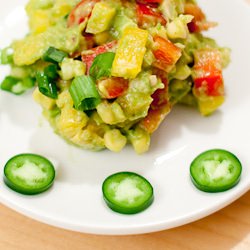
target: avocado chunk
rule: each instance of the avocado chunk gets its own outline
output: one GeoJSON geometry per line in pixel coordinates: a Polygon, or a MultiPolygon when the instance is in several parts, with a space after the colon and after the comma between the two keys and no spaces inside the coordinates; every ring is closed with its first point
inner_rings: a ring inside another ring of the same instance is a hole
{"type": "Polygon", "coordinates": [[[86,32],[89,33],[95,34],[100,33],[109,29],[112,23],[112,21],[116,13],[116,8],[109,5],[108,3],[104,2],[97,2],[94,7],[90,18],[87,25],[86,32]]]}

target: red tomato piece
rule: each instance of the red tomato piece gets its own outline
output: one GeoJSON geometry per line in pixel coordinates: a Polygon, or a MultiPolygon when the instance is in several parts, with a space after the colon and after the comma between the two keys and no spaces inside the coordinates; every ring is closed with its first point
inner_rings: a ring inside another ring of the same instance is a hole
{"type": "Polygon", "coordinates": [[[159,4],[162,3],[163,0],[136,0],[137,3],[142,4],[146,4],[154,7],[158,7],[159,4]]]}
{"type": "Polygon", "coordinates": [[[142,4],[138,3],[137,5],[137,9],[138,25],[141,26],[147,25],[149,24],[153,26],[154,26],[159,23],[163,25],[166,25],[167,22],[166,21],[162,15],[157,9],[145,4],[142,4]]]}
{"type": "Polygon", "coordinates": [[[194,80],[195,86],[196,89],[200,89],[204,88],[205,94],[208,96],[222,96],[224,95],[223,78],[221,73],[217,71],[217,75],[214,71],[212,74],[205,77],[198,78],[194,80]]]}
{"type": "Polygon", "coordinates": [[[224,88],[222,72],[222,65],[220,52],[216,49],[206,48],[208,49],[201,49],[195,53],[195,63],[193,68],[194,74],[193,78],[194,82],[194,89],[197,96],[224,96],[224,88]]]}
{"type": "Polygon", "coordinates": [[[94,40],[94,36],[93,35],[88,33],[84,33],[83,35],[85,39],[87,47],[87,49],[92,49],[94,46],[94,42],[95,44],[94,40]]]}
{"type": "Polygon", "coordinates": [[[150,134],[157,130],[157,129],[170,111],[170,108],[167,106],[166,106],[163,108],[154,110],[150,109],[148,112],[147,116],[140,122],[140,127],[141,127],[150,134]]]}
{"type": "Polygon", "coordinates": [[[140,122],[140,126],[149,133],[153,133],[157,129],[168,114],[171,110],[171,105],[169,101],[168,94],[168,81],[165,76],[164,72],[156,69],[155,73],[156,73],[158,77],[160,77],[165,86],[164,89],[159,89],[154,92],[152,96],[153,100],[150,106],[150,108],[146,117],[140,122]]]}
{"type": "Polygon", "coordinates": [[[75,6],[75,7],[70,13],[67,21],[68,27],[70,27],[74,25],[78,25],[82,23],[86,18],[90,17],[94,6],[100,0],[82,0],[82,1],[75,6]]]}
{"type": "Polygon", "coordinates": [[[168,72],[171,67],[176,63],[181,56],[182,53],[180,48],[175,45],[170,41],[159,36],[155,36],[154,38],[155,46],[153,47],[157,48],[153,50],[153,53],[156,59],[154,66],[158,68],[167,72],[168,72]]]}
{"type": "Polygon", "coordinates": [[[97,85],[99,90],[104,98],[109,99],[113,99],[118,97],[125,93],[125,92],[128,88],[129,84],[129,81],[123,78],[117,77],[110,77],[112,78],[108,78],[98,81],[97,85]]]}
{"type": "Polygon", "coordinates": [[[154,3],[158,3],[159,4],[164,0],[137,0],[137,2],[147,4],[154,3]]]}
{"type": "Polygon", "coordinates": [[[164,88],[162,89],[157,89],[153,94],[151,97],[153,98],[153,100],[150,106],[150,109],[156,110],[165,105],[168,104],[168,80],[165,72],[161,70],[155,68],[154,70],[153,68],[153,74],[157,75],[157,77],[161,79],[162,83],[164,84],[164,88]]]}
{"type": "Polygon", "coordinates": [[[202,31],[207,30],[212,27],[216,26],[216,23],[212,22],[208,22],[206,19],[206,17],[202,10],[196,4],[188,3],[186,5],[185,3],[185,8],[184,13],[187,14],[194,16],[193,20],[189,23],[188,24],[189,31],[193,33],[201,32],[202,31]]]}
{"type": "Polygon", "coordinates": [[[110,51],[117,43],[117,41],[112,41],[112,42],[99,46],[87,51],[84,51],[84,54],[82,54],[82,60],[86,65],[87,73],[89,73],[89,70],[93,62],[94,58],[98,55],[103,53],[106,52],[110,51]]]}

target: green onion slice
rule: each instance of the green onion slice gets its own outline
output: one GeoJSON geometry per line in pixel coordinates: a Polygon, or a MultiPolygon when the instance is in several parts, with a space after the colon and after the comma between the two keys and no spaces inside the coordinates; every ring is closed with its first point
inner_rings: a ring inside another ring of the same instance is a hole
{"type": "Polygon", "coordinates": [[[69,89],[69,91],[73,100],[75,108],[78,110],[83,110],[83,111],[87,110],[91,110],[95,109],[97,105],[101,102],[101,98],[97,90],[95,83],[91,77],[83,75],[84,76],[79,76],[74,79],[69,89]]]}
{"type": "Polygon", "coordinates": [[[53,47],[49,47],[49,48],[44,54],[42,57],[43,60],[49,62],[55,63],[59,63],[63,61],[64,58],[68,56],[68,54],[67,53],[57,49],[53,47]]]}
{"type": "Polygon", "coordinates": [[[7,76],[3,81],[1,84],[1,88],[2,90],[10,92],[14,94],[19,95],[23,93],[28,89],[33,87],[35,83],[35,82],[34,78],[28,77],[22,79],[11,76],[7,76]]]}
{"type": "Polygon", "coordinates": [[[52,64],[48,65],[46,68],[45,66],[44,72],[47,77],[51,79],[56,79],[58,76],[57,70],[57,66],[55,64],[52,64]]]}
{"type": "Polygon", "coordinates": [[[109,77],[111,74],[111,70],[113,62],[115,55],[115,53],[111,52],[106,52],[96,56],[91,66],[90,71],[90,75],[96,80],[101,78],[102,77],[109,77]]]}
{"type": "Polygon", "coordinates": [[[13,49],[11,47],[7,47],[3,49],[0,52],[0,63],[4,65],[6,64],[10,64],[13,63],[13,49]]]}
{"type": "Polygon", "coordinates": [[[39,91],[46,96],[52,98],[52,99],[56,99],[58,95],[57,94],[57,88],[55,82],[50,79],[44,72],[37,72],[36,74],[36,78],[38,85],[39,91]]]}

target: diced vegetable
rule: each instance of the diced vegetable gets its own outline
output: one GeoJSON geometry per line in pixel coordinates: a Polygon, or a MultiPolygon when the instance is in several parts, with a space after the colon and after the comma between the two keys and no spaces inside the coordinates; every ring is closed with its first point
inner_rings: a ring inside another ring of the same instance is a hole
{"type": "Polygon", "coordinates": [[[184,4],[185,0],[163,0],[160,6],[160,10],[162,11],[164,18],[168,21],[173,20],[180,14],[184,12],[184,4]]]}
{"type": "Polygon", "coordinates": [[[163,25],[166,25],[167,22],[159,11],[159,10],[148,5],[144,4],[137,4],[137,8],[138,24],[141,27],[155,26],[156,25],[159,23],[163,25]]]}
{"type": "Polygon", "coordinates": [[[156,59],[155,63],[154,61],[154,66],[158,68],[167,72],[169,72],[181,56],[181,49],[175,45],[170,41],[159,36],[155,36],[154,39],[154,44],[153,53],[156,59]]]}
{"type": "Polygon", "coordinates": [[[228,190],[237,185],[240,180],[241,173],[242,169],[242,166],[238,158],[232,153],[225,150],[219,149],[212,149],[214,150],[209,150],[202,153],[195,158],[191,164],[190,168],[190,172],[191,178],[195,186],[199,189],[206,192],[220,192],[228,190]]]}
{"type": "Polygon", "coordinates": [[[43,72],[37,72],[36,74],[36,78],[38,85],[39,91],[46,96],[52,98],[52,99],[56,99],[58,95],[57,92],[57,87],[53,79],[51,79],[43,72]]]}
{"type": "Polygon", "coordinates": [[[188,14],[193,16],[194,18],[188,25],[189,31],[195,33],[207,30],[212,27],[216,26],[216,23],[212,22],[208,22],[206,19],[206,17],[202,10],[196,4],[192,3],[186,3],[185,6],[185,11],[184,9],[185,14],[188,14]]]}
{"type": "Polygon", "coordinates": [[[92,11],[92,13],[89,20],[87,25],[86,32],[94,34],[100,33],[109,29],[112,23],[112,19],[113,19],[116,13],[116,9],[108,4],[107,2],[99,2],[97,3],[96,3],[92,11]]]}
{"type": "Polygon", "coordinates": [[[96,56],[103,53],[110,51],[116,46],[117,42],[118,41],[113,41],[106,44],[99,46],[87,51],[84,53],[82,53],[82,61],[86,64],[86,68],[88,74],[90,69],[90,68],[96,56]]]}
{"type": "Polygon", "coordinates": [[[142,154],[148,151],[150,144],[150,135],[147,131],[143,129],[138,126],[137,125],[135,129],[130,129],[127,133],[128,138],[134,149],[137,154],[142,154]]]}
{"type": "Polygon", "coordinates": [[[75,51],[79,46],[81,31],[78,27],[67,28],[64,22],[59,22],[54,25],[49,27],[45,32],[39,34],[33,35],[27,35],[24,39],[13,42],[12,46],[14,50],[13,58],[14,62],[17,66],[30,65],[41,59],[44,54],[48,49],[49,47],[53,47],[59,49],[57,50],[63,51],[67,53],[71,53],[75,51]]]}
{"type": "Polygon", "coordinates": [[[130,18],[125,15],[125,13],[121,12],[119,12],[115,17],[113,24],[113,29],[114,31],[112,33],[115,37],[120,38],[122,35],[125,29],[129,27],[137,27],[137,24],[130,18]]]}
{"type": "Polygon", "coordinates": [[[194,16],[188,15],[180,15],[167,25],[167,32],[168,38],[173,39],[186,39],[189,33],[187,25],[188,24],[192,21],[193,17],[194,16]]]}
{"type": "Polygon", "coordinates": [[[204,49],[200,49],[195,52],[195,63],[193,69],[193,77],[194,83],[193,92],[198,101],[200,112],[204,115],[209,115],[221,105],[224,101],[224,86],[222,72],[222,66],[221,53],[216,49],[206,48],[204,49]]]}
{"type": "Polygon", "coordinates": [[[9,47],[7,47],[1,50],[0,51],[0,64],[6,65],[4,64],[9,64],[13,63],[13,48],[9,47]]]}
{"type": "Polygon", "coordinates": [[[86,70],[86,66],[82,61],[71,59],[73,58],[64,58],[64,59],[60,65],[61,68],[60,75],[63,80],[70,80],[77,76],[80,76],[85,74],[86,70]]]}
{"type": "Polygon", "coordinates": [[[103,197],[108,206],[113,210],[119,213],[126,214],[133,214],[138,213],[144,210],[149,207],[152,203],[154,198],[152,185],[143,177],[135,173],[129,172],[121,172],[112,175],[105,179],[102,186],[103,197]]]}
{"type": "Polygon", "coordinates": [[[139,123],[139,126],[148,133],[151,134],[158,128],[166,116],[170,113],[172,106],[169,99],[168,86],[168,80],[166,77],[166,73],[163,71],[156,69],[154,73],[160,78],[163,84],[164,88],[157,89],[151,96],[153,100],[152,101],[146,117],[142,119],[139,123]]]}
{"type": "Polygon", "coordinates": [[[113,99],[123,95],[128,88],[129,83],[127,79],[115,77],[110,77],[112,78],[108,78],[100,80],[97,83],[98,89],[101,94],[103,98],[109,99],[113,99]]]}
{"type": "Polygon", "coordinates": [[[75,109],[72,107],[67,106],[62,109],[60,114],[56,121],[57,128],[60,133],[63,134],[64,138],[68,139],[72,139],[80,133],[83,132],[83,128],[85,128],[87,124],[89,119],[87,115],[83,112],[75,109]]]}
{"type": "Polygon", "coordinates": [[[114,129],[107,131],[104,135],[104,142],[106,147],[110,150],[114,152],[119,152],[123,149],[127,142],[127,140],[125,136],[121,134],[120,130],[116,129],[114,129]]]}
{"type": "Polygon", "coordinates": [[[86,18],[87,18],[90,16],[93,9],[96,3],[100,1],[98,0],[82,0],[70,13],[67,20],[69,28],[70,27],[76,25],[78,25],[84,22],[86,18]]]}
{"type": "Polygon", "coordinates": [[[52,79],[56,79],[58,76],[57,70],[57,66],[55,64],[52,64],[48,65],[46,68],[45,66],[44,73],[48,78],[52,79]]]}
{"type": "Polygon", "coordinates": [[[23,194],[32,195],[44,192],[52,186],[55,176],[55,170],[53,164],[47,159],[39,155],[33,154],[21,154],[13,157],[7,162],[4,168],[4,180],[5,184],[13,190],[19,193],[23,194]]]}
{"type": "Polygon", "coordinates": [[[162,0],[136,0],[137,2],[145,4],[151,4],[158,3],[158,4],[164,1],[162,0]]]}
{"type": "Polygon", "coordinates": [[[150,134],[152,134],[159,126],[171,110],[171,105],[169,100],[167,87],[163,88],[165,89],[159,89],[152,95],[153,101],[151,104],[150,108],[147,115],[144,119],[140,121],[140,127],[141,127],[150,134]]]}
{"type": "Polygon", "coordinates": [[[182,100],[183,97],[185,96],[190,92],[191,88],[191,82],[187,80],[180,80],[174,79],[176,80],[172,80],[169,85],[169,89],[170,103],[173,104],[177,103],[182,100]]]}
{"type": "Polygon", "coordinates": [[[44,54],[42,57],[43,60],[49,62],[55,63],[59,63],[62,62],[65,57],[67,57],[68,54],[53,47],[49,47],[49,48],[44,54]]]}
{"type": "Polygon", "coordinates": [[[99,94],[95,85],[95,83],[91,77],[82,75],[84,76],[79,76],[74,79],[69,89],[72,98],[74,103],[75,108],[78,110],[90,110],[95,109],[97,105],[101,102],[101,99],[99,94]]]}
{"type": "Polygon", "coordinates": [[[121,107],[117,102],[109,103],[106,101],[102,101],[97,107],[97,111],[102,120],[107,124],[108,124],[112,125],[121,123],[125,121],[126,119],[126,117],[121,107]]]}
{"type": "Polygon", "coordinates": [[[111,70],[113,62],[115,55],[115,53],[111,52],[106,52],[101,54],[100,54],[95,57],[93,62],[90,68],[90,74],[93,78],[97,80],[100,78],[105,77],[109,77],[111,74],[111,70]]]}
{"type": "Polygon", "coordinates": [[[114,76],[128,78],[135,78],[141,70],[144,55],[146,51],[146,45],[148,37],[148,31],[144,30],[138,28],[128,27],[124,32],[119,42],[112,68],[111,74],[114,76]]]}
{"type": "Polygon", "coordinates": [[[19,95],[23,93],[28,89],[33,87],[35,83],[35,81],[33,78],[29,77],[27,77],[22,79],[11,76],[7,76],[3,81],[0,86],[2,90],[10,92],[14,94],[19,95]]]}

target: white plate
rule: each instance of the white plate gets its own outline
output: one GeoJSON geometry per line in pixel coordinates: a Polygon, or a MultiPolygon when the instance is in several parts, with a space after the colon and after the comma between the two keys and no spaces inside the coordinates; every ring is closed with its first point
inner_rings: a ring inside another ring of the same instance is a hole
{"type": "MultiPolygon", "coordinates": [[[[103,151],[98,153],[88,152],[66,144],[63,140],[53,133],[47,123],[42,117],[40,108],[32,100],[30,93],[23,96],[17,97],[4,92],[0,92],[0,168],[1,172],[6,161],[13,155],[24,152],[35,152],[58,161],[57,177],[53,187],[49,191],[37,196],[25,196],[17,194],[6,187],[0,177],[0,199],[3,203],[28,216],[46,223],[56,226],[77,231],[99,234],[136,234],[156,231],[175,227],[199,219],[220,209],[235,200],[250,188],[250,118],[249,114],[250,106],[249,62],[250,50],[250,7],[242,0],[212,0],[208,1],[202,0],[200,3],[210,19],[220,22],[220,26],[209,33],[221,44],[232,48],[232,62],[225,72],[225,79],[227,91],[227,99],[225,105],[211,117],[205,118],[200,116],[196,110],[183,107],[175,107],[173,111],[153,137],[150,151],[146,155],[137,156],[129,146],[119,154],[103,151]],[[203,151],[212,148],[223,148],[234,152],[243,163],[243,171],[241,181],[236,187],[229,191],[217,194],[209,194],[198,191],[191,183],[189,177],[189,165],[193,158],[203,151]],[[155,191],[155,200],[152,206],[140,214],[128,216],[112,212],[104,203],[102,199],[101,186],[104,179],[109,175],[119,171],[134,171],[144,176],[153,184],[155,191]]],[[[6,46],[13,38],[22,37],[27,30],[25,26],[24,0],[1,1],[0,18],[0,35],[1,47],[6,46]]],[[[1,80],[9,69],[1,67],[1,80]]]]}

